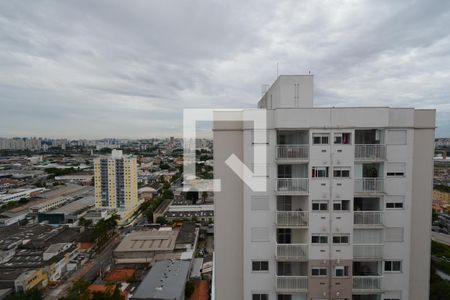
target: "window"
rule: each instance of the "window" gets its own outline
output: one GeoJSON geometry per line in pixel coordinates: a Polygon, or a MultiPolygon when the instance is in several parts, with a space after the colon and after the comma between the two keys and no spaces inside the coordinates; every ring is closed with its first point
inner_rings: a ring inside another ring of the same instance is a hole
{"type": "Polygon", "coordinates": [[[325,267],[313,267],[311,270],[312,276],[327,276],[327,268],[325,267]]]}
{"type": "Polygon", "coordinates": [[[334,201],[333,202],[333,210],[336,211],[349,211],[350,209],[350,200],[336,200],[334,201]]]}
{"type": "Polygon", "coordinates": [[[384,300],[401,300],[401,291],[385,291],[384,294],[384,300]]]}
{"type": "Polygon", "coordinates": [[[252,261],[252,271],[268,271],[269,269],[268,261],[252,261]]]}
{"type": "Polygon", "coordinates": [[[322,178],[328,178],[329,174],[329,167],[312,167],[312,177],[315,178],[315,177],[322,178]]]}
{"type": "Polygon", "coordinates": [[[252,300],[268,300],[269,298],[268,294],[252,294],[252,300]]]}
{"type": "Polygon", "coordinates": [[[251,229],[251,241],[254,242],[265,242],[269,241],[269,233],[268,228],[264,227],[254,227],[252,228],[251,229]]]}
{"type": "Polygon", "coordinates": [[[312,210],[315,211],[328,211],[328,201],[326,200],[313,200],[312,203],[312,210]]]}
{"type": "Polygon", "coordinates": [[[333,236],[333,244],[348,244],[349,242],[349,235],[347,234],[336,234],[334,235],[333,236]]]}
{"type": "Polygon", "coordinates": [[[292,295],[286,295],[280,294],[277,296],[277,300],[292,300],[292,295]]]}
{"type": "Polygon", "coordinates": [[[337,277],[345,277],[349,276],[349,267],[347,266],[335,266],[334,271],[334,276],[337,277]]]}
{"type": "Polygon", "coordinates": [[[394,260],[390,261],[385,261],[384,264],[384,271],[387,272],[401,272],[401,261],[397,260],[394,260]]]}
{"type": "Polygon", "coordinates": [[[325,133],[316,133],[318,134],[313,134],[313,144],[318,145],[325,145],[329,144],[329,134],[325,133]]]}
{"type": "Polygon", "coordinates": [[[405,175],[405,163],[388,163],[387,166],[387,176],[390,177],[401,177],[405,175]]]}
{"type": "Polygon", "coordinates": [[[387,196],[386,199],[386,209],[403,209],[404,207],[404,196],[387,196]]]}
{"type": "Polygon", "coordinates": [[[334,136],[334,144],[351,144],[351,133],[335,133],[334,136]]]}
{"type": "Polygon", "coordinates": [[[267,196],[251,196],[251,210],[269,210],[269,197],[267,196]]]}
{"type": "Polygon", "coordinates": [[[312,236],[312,244],[327,244],[328,242],[328,235],[326,234],[315,234],[313,235],[312,236]]]}
{"type": "Polygon", "coordinates": [[[277,242],[281,244],[287,244],[291,243],[291,229],[287,228],[280,228],[282,229],[277,229],[277,242]]]}
{"type": "Polygon", "coordinates": [[[350,168],[348,167],[335,167],[333,171],[333,177],[338,178],[349,178],[350,176],[350,168]]]}
{"type": "Polygon", "coordinates": [[[403,228],[401,227],[389,227],[385,229],[385,242],[403,242],[403,228]]]}

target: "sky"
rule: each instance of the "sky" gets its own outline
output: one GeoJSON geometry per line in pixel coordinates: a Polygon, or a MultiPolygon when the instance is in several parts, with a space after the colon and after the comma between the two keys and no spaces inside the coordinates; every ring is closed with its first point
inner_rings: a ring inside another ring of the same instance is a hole
{"type": "Polygon", "coordinates": [[[0,0],[0,136],[33,136],[83,138],[142,138],[181,135],[182,108],[255,108],[264,84],[270,84],[276,79],[278,63],[279,74],[314,74],[315,106],[386,106],[428,108],[437,109],[437,137],[450,137],[450,1],[434,0],[412,1],[315,0],[277,1],[158,0],[128,1],[119,0],[73,1],[16,1],[0,0]]]}

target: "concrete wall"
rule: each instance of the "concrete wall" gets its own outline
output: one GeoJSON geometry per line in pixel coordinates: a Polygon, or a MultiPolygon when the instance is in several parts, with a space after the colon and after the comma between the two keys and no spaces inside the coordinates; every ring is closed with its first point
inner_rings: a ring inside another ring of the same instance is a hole
{"type": "Polygon", "coordinates": [[[409,300],[428,299],[429,287],[430,258],[431,222],[432,190],[433,174],[434,137],[435,115],[435,111],[419,110],[415,112],[415,118],[416,126],[421,128],[414,131],[414,143],[413,166],[412,191],[411,230],[412,234],[410,247],[411,251],[411,261],[414,262],[410,267],[409,280],[410,284],[409,291],[409,300]]]}
{"type": "Polygon", "coordinates": [[[243,156],[242,142],[243,136],[241,125],[243,124],[227,122],[216,122],[214,125],[214,178],[221,180],[222,192],[215,192],[215,227],[214,225],[215,235],[215,294],[216,300],[243,299],[243,262],[243,183],[224,162],[232,154],[236,154],[241,160],[243,156]]]}

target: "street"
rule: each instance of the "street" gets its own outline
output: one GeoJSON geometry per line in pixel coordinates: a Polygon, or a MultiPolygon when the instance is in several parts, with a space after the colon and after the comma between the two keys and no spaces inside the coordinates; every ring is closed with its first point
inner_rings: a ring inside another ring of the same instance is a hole
{"type": "Polygon", "coordinates": [[[113,262],[113,251],[116,246],[120,243],[121,239],[121,235],[115,235],[105,247],[100,254],[96,254],[93,259],[89,260],[86,264],[76,271],[67,279],[60,285],[53,289],[50,289],[45,297],[46,300],[51,300],[60,298],[66,296],[67,292],[74,282],[78,280],[82,277],[85,277],[86,280],[90,282],[95,280],[99,275],[101,269],[103,273],[113,262]]]}
{"type": "Polygon", "coordinates": [[[432,240],[443,243],[450,246],[450,235],[445,234],[432,231],[432,240]]]}

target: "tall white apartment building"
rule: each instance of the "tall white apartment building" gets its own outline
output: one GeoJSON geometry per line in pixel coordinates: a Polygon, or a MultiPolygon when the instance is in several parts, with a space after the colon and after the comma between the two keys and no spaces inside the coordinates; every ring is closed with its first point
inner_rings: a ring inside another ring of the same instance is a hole
{"type": "Polygon", "coordinates": [[[121,150],[114,149],[111,156],[98,158],[94,160],[95,203],[96,208],[101,209],[115,209],[120,215],[122,220],[128,219],[134,212],[138,205],[137,180],[137,162],[135,157],[124,156],[121,150]]]}
{"type": "MultiPolygon", "coordinates": [[[[313,76],[301,76],[280,76],[258,103],[258,107],[267,109],[267,141],[261,138],[263,133],[254,131],[248,122],[214,122],[214,134],[215,178],[221,180],[221,191],[215,194],[215,300],[301,300],[305,299],[324,300],[385,300],[428,300],[430,259],[432,178],[433,172],[433,147],[435,124],[435,110],[407,108],[372,107],[313,107],[313,76]],[[253,155],[254,147],[267,147],[267,192],[254,192],[226,165],[225,160],[232,154],[237,155],[250,169],[254,168],[253,155]]],[[[244,112],[222,112],[236,115],[244,112]]]]}

